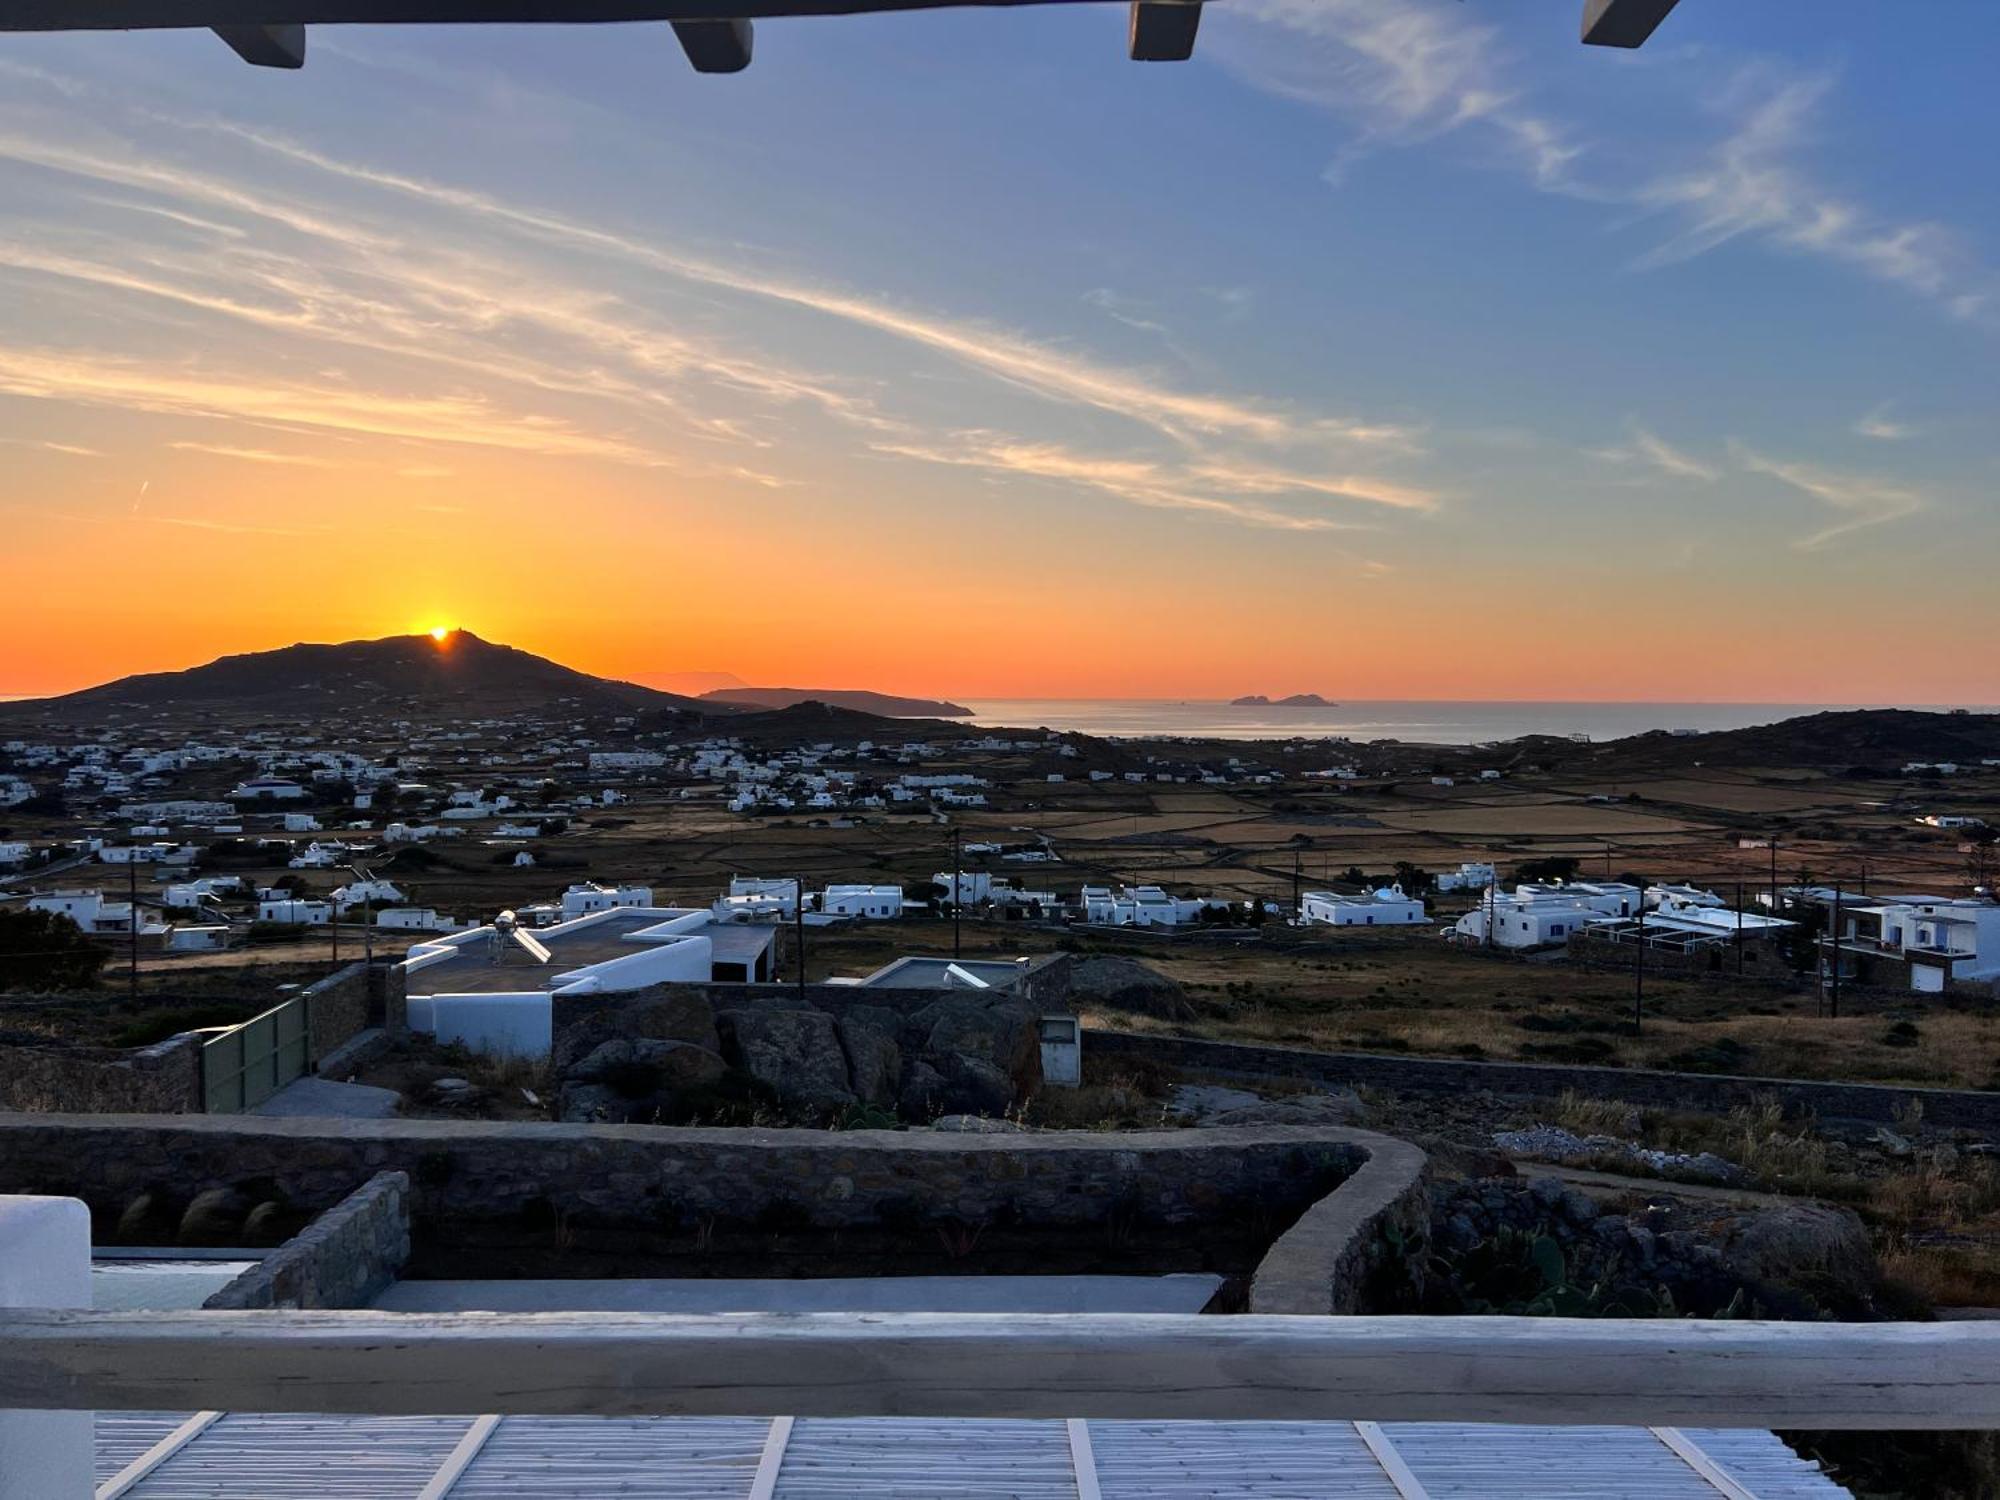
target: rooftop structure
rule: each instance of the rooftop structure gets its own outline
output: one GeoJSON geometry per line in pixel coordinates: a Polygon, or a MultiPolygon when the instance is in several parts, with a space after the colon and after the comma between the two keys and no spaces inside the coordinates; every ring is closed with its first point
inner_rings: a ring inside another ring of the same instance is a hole
{"type": "Polygon", "coordinates": [[[532,931],[545,959],[502,937],[500,927],[490,924],[412,947],[405,961],[408,994],[413,998],[448,994],[542,992],[555,995],[620,992],[667,981],[759,982],[771,978],[774,933],[770,927],[717,922],[708,910],[618,905],[532,931]]]}
{"type": "Polygon", "coordinates": [[[862,978],[840,982],[868,988],[887,989],[924,989],[947,988],[997,989],[1013,987],[1033,966],[1033,960],[1026,957],[1009,961],[961,959],[906,955],[862,978]]]}

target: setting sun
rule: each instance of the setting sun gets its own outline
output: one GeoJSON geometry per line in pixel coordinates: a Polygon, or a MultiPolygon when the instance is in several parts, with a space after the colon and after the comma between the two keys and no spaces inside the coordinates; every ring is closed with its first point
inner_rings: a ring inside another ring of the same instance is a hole
{"type": "Polygon", "coordinates": [[[452,628],[444,626],[435,626],[428,632],[435,642],[444,643],[453,633],[452,628]]]}

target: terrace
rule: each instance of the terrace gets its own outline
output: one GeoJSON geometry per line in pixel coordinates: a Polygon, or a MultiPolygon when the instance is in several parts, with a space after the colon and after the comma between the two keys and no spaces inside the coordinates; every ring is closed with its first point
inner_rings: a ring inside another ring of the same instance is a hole
{"type": "Polygon", "coordinates": [[[321,1123],[31,1117],[4,1123],[4,1189],[66,1169],[102,1216],[122,1189],[175,1159],[191,1185],[267,1167],[302,1201],[332,1200],[309,1229],[253,1265],[203,1307],[88,1310],[89,1212],[73,1199],[0,1198],[1,1500],[231,1497],[742,1496],[752,1500],[959,1496],[1047,1500],[1273,1500],[1287,1496],[1836,1496],[1847,1493],[1768,1430],[2000,1427],[2000,1328],[1993,1325],[1398,1316],[1357,1311],[1424,1167],[1413,1147],[1361,1131],[1283,1126],[1105,1136],[956,1137],[917,1132],[682,1131],[382,1122],[339,1133],[321,1123]],[[956,1204],[1005,1190],[1031,1227],[1150,1181],[1170,1216],[1200,1223],[1218,1162],[1276,1174],[1303,1206],[1260,1254],[1238,1314],[1195,1313],[1202,1276],[935,1276],[832,1280],[398,1280],[412,1212],[422,1233],[451,1230],[430,1257],[456,1263],[457,1227],[524,1194],[547,1191],[584,1234],[634,1172],[712,1196],[779,1181],[829,1186],[802,1232],[827,1243],[900,1194],[956,1204]],[[333,1188],[373,1160],[390,1167],[341,1197],[333,1188]],[[1315,1188],[1296,1169],[1318,1158],[1343,1164],[1315,1188]]]}

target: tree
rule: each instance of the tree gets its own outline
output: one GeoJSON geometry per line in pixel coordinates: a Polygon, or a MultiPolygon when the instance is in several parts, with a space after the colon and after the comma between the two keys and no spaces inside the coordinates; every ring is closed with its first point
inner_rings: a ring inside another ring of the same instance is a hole
{"type": "Polygon", "coordinates": [[[1408,861],[1397,861],[1394,866],[1394,880],[1408,897],[1421,897],[1428,893],[1435,884],[1435,877],[1428,871],[1408,861]]]}
{"type": "Polygon", "coordinates": [[[108,950],[88,939],[74,921],[60,913],[23,909],[0,912],[0,981],[12,988],[25,990],[86,988],[92,985],[108,956],[108,950]]]}
{"type": "Polygon", "coordinates": [[[1340,878],[1343,883],[1366,887],[1371,884],[1365,872],[1358,865],[1350,865],[1342,874],[1340,878]]]}

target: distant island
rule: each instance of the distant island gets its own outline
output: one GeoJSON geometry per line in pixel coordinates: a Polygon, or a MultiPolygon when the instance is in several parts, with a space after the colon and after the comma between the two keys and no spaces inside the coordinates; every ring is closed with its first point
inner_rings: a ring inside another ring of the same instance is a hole
{"type": "Polygon", "coordinates": [[[733,687],[714,689],[701,695],[703,702],[779,710],[810,701],[883,717],[900,718],[948,718],[971,717],[972,709],[947,701],[902,697],[863,690],[800,689],[788,687],[733,687]]]}
{"type": "Polygon", "coordinates": [[[1300,693],[1274,700],[1262,694],[1246,695],[1230,700],[1230,706],[1297,708],[1329,708],[1339,706],[1315,693],[1300,693]]]}

